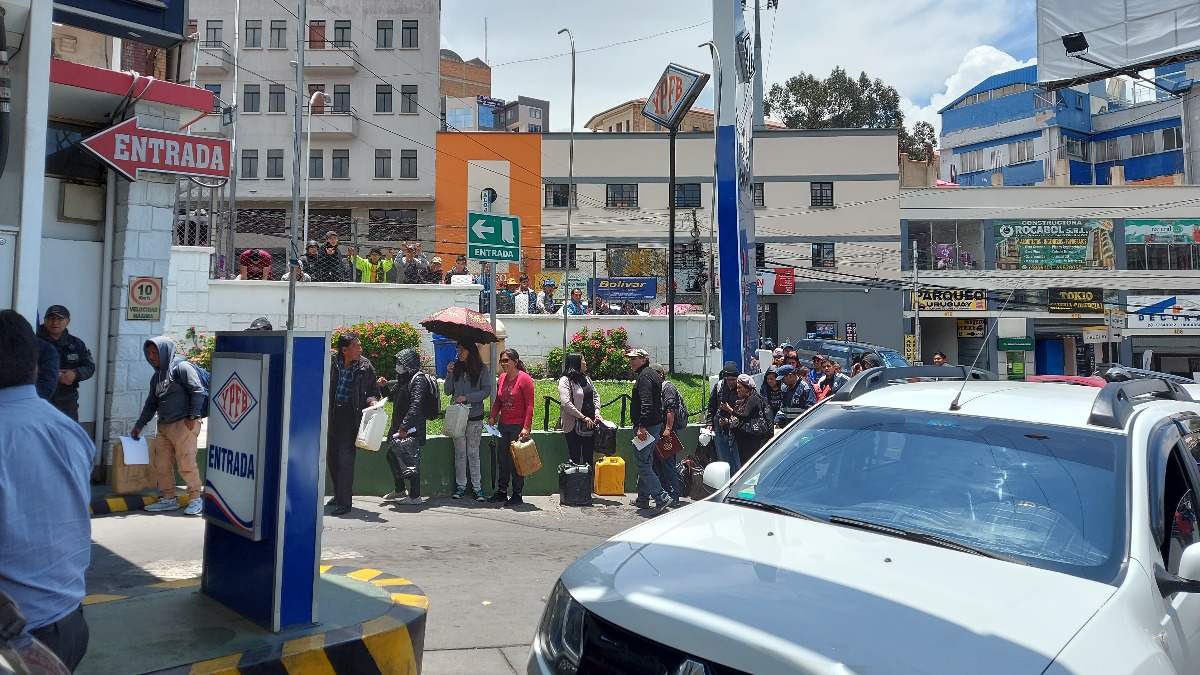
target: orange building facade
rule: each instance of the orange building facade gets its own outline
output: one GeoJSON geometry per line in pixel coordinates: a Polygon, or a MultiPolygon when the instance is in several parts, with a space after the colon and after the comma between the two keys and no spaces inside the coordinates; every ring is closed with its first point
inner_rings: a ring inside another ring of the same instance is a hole
{"type": "MultiPolygon", "coordinates": [[[[438,253],[452,257],[466,251],[467,211],[482,211],[482,191],[493,188],[498,195],[491,212],[518,216],[521,220],[521,253],[526,272],[532,280],[540,276],[543,252],[541,237],[541,215],[544,192],[541,175],[542,155],[542,138],[538,133],[460,132],[454,131],[437,133],[436,212],[436,239],[438,253]]],[[[501,265],[498,272],[519,275],[520,266],[511,264],[507,270],[501,265]]]]}

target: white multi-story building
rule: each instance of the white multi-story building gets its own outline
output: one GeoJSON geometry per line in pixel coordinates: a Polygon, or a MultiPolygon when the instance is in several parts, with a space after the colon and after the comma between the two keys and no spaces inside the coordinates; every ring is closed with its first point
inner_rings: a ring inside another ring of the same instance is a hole
{"type": "MultiPolygon", "coordinates": [[[[304,123],[305,134],[311,124],[311,148],[303,144],[311,213],[309,239],[320,239],[329,228],[338,231],[343,240],[398,241],[426,236],[416,226],[432,226],[434,216],[436,135],[440,125],[439,76],[440,5],[436,0],[405,0],[401,2],[332,0],[308,5],[307,27],[301,27],[288,9],[270,0],[241,0],[240,25],[236,25],[228,0],[193,0],[190,4],[191,19],[199,40],[195,68],[196,83],[214,92],[223,108],[236,106],[237,207],[239,214],[237,246],[269,246],[269,241],[246,238],[249,233],[278,237],[291,209],[294,149],[295,67],[297,40],[305,39],[305,106],[315,92],[323,91],[331,100],[317,99],[304,123]]],[[[233,127],[223,123],[221,111],[215,107],[212,114],[192,125],[193,133],[233,137],[233,127]]]]}

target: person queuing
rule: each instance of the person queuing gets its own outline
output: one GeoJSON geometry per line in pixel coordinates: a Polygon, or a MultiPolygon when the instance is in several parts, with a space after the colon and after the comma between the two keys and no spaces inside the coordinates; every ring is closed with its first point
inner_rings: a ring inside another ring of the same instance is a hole
{"type": "Polygon", "coordinates": [[[38,329],[38,337],[48,342],[56,349],[59,359],[59,365],[55,370],[57,385],[51,400],[54,406],[73,420],[78,421],[79,395],[80,383],[89,379],[95,374],[96,366],[84,341],[67,331],[71,320],[69,309],[58,303],[47,308],[42,325],[38,329]]]}
{"type": "Polygon", "coordinates": [[[556,284],[553,278],[547,277],[543,282],[542,291],[537,294],[536,303],[541,313],[552,314],[557,313],[559,308],[554,299],[556,284]]]}
{"type": "Polygon", "coordinates": [[[708,429],[714,432],[718,459],[734,467],[738,459],[737,439],[731,433],[730,423],[731,417],[725,408],[726,404],[732,404],[736,397],[736,384],[739,371],[737,363],[731,360],[726,362],[720,373],[709,398],[706,421],[708,429]]]}
{"type": "MultiPolygon", "coordinates": [[[[637,441],[646,441],[660,438],[663,432],[662,379],[655,370],[649,367],[649,355],[644,349],[635,348],[625,353],[636,379],[632,392],[631,415],[637,441]]],[[[649,442],[636,451],[638,478],[638,497],[632,504],[643,509],[650,508],[651,497],[655,499],[655,512],[661,513],[669,509],[673,501],[672,497],[663,487],[654,471],[654,442],[649,442]]]]}
{"type": "MultiPolygon", "coordinates": [[[[88,647],[89,629],[81,603],[86,593],[85,576],[90,563],[91,531],[88,510],[94,443],[81,426],[38,397],[34,385],[39,343],[29,322],[14,310],[0,310],[0,590],[18,605],[26,620],[25,630],[46,645],[72,672],[79,665],[88,647]]],[[[18,664],[16,672],[25,672],[18,664]]]]}
{"type": "Polygon", "coordinates": [[[591,379],[587,374],[587,362],[581,353],[569,353],[564,360],[564,373],[558,383],[560,405],[560,422],[568,450],[570,461],[578,466],[590,464],[594,444],[595,425],[601,423],[600,406],[600,396],[591,379]]]}
{"type": "Polygon", "coordinates": [[[60,355],[52,342],[38,337],[38,354],[37,373],[35,388],[39,397],[52,403],[58,388],[58,375],[60,368],[60,355]]]}
{"type": "Polygon", "coordinates": [[[782,405],[784,394],[783,384],[778,375],[779,366],[771,365],[767,369],[764,375],[761,393],[769,406],[771,419],[775,419],[782,405]]]}
{"type": "MultiPolygon", "coordinates": [[[[662,437],[668,437],[674,434],[677,421],[686,427],[687,420],[676,420],[676,416],[681,409],[681,395],[673,382],[668,380],[665,366],[659,363],[654,363],[650,365],[662,381],[662,391],[661,396],[663,412],[663,426],[662,437]]],[[[655,452],[654,461],[654,468],[663,488],[671,497],[671,507],[680,507],[680,478],[677,465],[677,455],[672,455],[663,460],[655,452]]]]}
{"type": "Polygon", "coordinates": [[[456,489],[451,498],[460,499],[466,495],[468,471],[475,501],[485,501],[480,472],[480,443],[485,415],[483,402],[491,396],[492,377],[490,369],[483,362],[475,343],[459,341],[457,345],[457,360],[447,365],[445,392],[453,403],[470,405],[466,430],[463,436],[453,438],[456,481],[456,489]]]}
{"type": "Polygon", "coordinates": [[[736,379],[736,397],[733,403],[723,403],[722,407],[732,417],[731,428],[737,442],[737,466],[731,466],[731,471],[735,471],[751,459],[771,436],[772,430],[768,427],[765,433],[757,433],[753,428],[753,422],[762,418],[766,402],[756,390],[753,377],[741,373],[736,379]]]}
{"type": "Polygon", "coordinates": [[[824,368],[825,358],[818,354],[819,355],[812,355],[810,371],[808,376],[811,384],[816,385],[824,373],[824,368]]]}
{"type": "Polygon", "coordinates": [[[157,438],[154,461],[160,497],[158,501],[145,506],[144,510],[152,512],[177,510],[180,505],[175,495],[176,489],[175,474],[176,468],[186,484],[189,500],[184,513],[197,516],[202,513],[201,486],[197,457],[197,442],[202,423],[201,415],[205,397],[205,390],[198,371],[189,361],[175,355],[175,343],[168,337],[160,336],[145,341],[143,345],[144,357],[154,370],[150,383],[148,395],[130,436],[138,440],[144,427],[157,415],[158,419],[157,438]]]}
{"type": "Polygon", "coordinates": [[[377,247],[371,249],[366,259],[357,256],[355,246],[349,246],[348,251],[350,262],[358,271],[359,281],[366,283],[385,283],[389,272],[394,264],[392,260],[384,258],[382,250],[377,247]]]}
{"type": "Polygon", "coordinates": [[[414,505],[423,503],[420,492],[420,473],[421,447],[425,444],[427,436],[427,422],[424,412],[425,398],[430,392],[425,373],[421,372],[420,358],[415,349],[407,348],[395,354],[397,380],[390,382],[381,376],[377,382],[381,395],[393,401],[393,414],[388,436],[393,442],[385,457],[393,477],[395,490],[384,496],[384,501],[397,501],[402,504],[414,505]]]}
{"type": "Polygon", "coordinates": [[[516,506],[524,503],[522,497],[525,479],[516,473],[510,450],[510,444],[515,440],[526,440],[530,437],[535,399],[533,380],[526,371],[517,351],[513,349],[506,349],[500,354],[499,363],[501,371],[490,413],[490,424],[499,428],[500,436],[498,446],[498,489],[487,501],[494,502],[503,502],[505,506],[516,506]],[[507,492],[511,483],[511,497],[507,492]]]}
{"type": "Polygon", "coordinates": [[[830,359],[826,359],[823,363],[823,374],[817,382],[815,386],[818,401],[823,400],[837,391],[848,379],[844,374],[840,372],[840,364],[830,359]]]}
{"type": "Polygon", "coordinates": [[[329,418],[327,438],[327,468],[335,494],[328,504],[333,506],[331,515],[340,516],[350,513],[356,450],[355,442],[363,411],[379,399],[379,389],[373,365],[362,355],[363,349],[358,335],[354,333],[341,333],[336,343],[336,352],[331,355],[329,418]]]}
{"type": "Polygon", "coordinates": [[[789,365],[785,365],[778,369],[777,374],[782,380],[782,388],[783,394],[780,406],[773,418],[776,426],[783,427],[817,402],[817,397],[815,389],[802,372],[789,365]]]}

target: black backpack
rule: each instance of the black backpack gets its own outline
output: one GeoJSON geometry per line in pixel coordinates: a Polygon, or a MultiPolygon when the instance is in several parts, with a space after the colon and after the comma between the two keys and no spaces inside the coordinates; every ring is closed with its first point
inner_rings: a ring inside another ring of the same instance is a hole
{"type": "Polygon", "coordinates": [[[419,372],[413,375],[413,379],[410,383],[410,391],[417,378],[422,378],[425,382],[426,391],[425,396],[422,402],[422,415],[427,421],[438,419],[442,416],[441,403],[441,394],[440,385],[437,379],[423,372],[419,372]]]}

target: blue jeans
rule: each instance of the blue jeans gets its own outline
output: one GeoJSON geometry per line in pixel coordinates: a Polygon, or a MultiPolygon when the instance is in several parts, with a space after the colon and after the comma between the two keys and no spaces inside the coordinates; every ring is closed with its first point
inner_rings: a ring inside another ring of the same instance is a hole
{"type": "Polygon", "coordinates": [[[680,479],[677,466],[677,455],[673,455],[663,460],[654,455],[654,470],[660,481],[661,486],[670,496],[674,500],[678,500],[680,496],[680,479]]]}
{"type": "MultiPolygon", "coordinates": [[[[656,459],[654,455],[654,444],[651,443],[636,451],[636,455],[638,467],[638,499],[647,500],[652,496],[657,500],[661,500],[663,496],[670,497],[666,492],[654,471],[654,466],[656,459]]],[[[648,435],[657,439],[661,436],[663,423],[645,427],[648,435]]]]}
{"type": "Polygon", "coordinates": [[[731,433],[717,433],[715,437],[718,461],[726,462],[730,464],[730,470],[731,474],[739,469],[741,463],[737,440],[731,433]]]}

